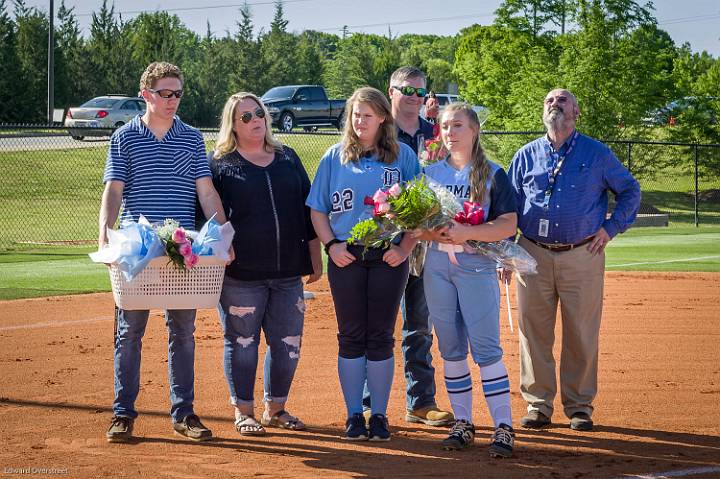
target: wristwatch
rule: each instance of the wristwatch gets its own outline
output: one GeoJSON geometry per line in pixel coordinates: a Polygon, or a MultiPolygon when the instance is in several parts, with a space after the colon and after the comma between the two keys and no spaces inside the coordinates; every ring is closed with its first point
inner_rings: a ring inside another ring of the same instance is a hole
{"type": "Polygon", "coordinates": [[[329,248],[333,245],[338,243],[342,243],[344,242],[336,238],[333,238],[324,245],[324,249],[327,255],[329,255],[329,248]]]}

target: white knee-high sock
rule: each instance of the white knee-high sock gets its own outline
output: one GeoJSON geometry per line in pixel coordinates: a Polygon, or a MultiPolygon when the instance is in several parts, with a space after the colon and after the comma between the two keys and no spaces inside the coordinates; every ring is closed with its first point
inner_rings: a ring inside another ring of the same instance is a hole
{"type": "Polygon", "coordinates": [[[449,398],[456,420],[464,420],[472,423],[472,378],[467,363],[467,359],[459,361],[444,361],[444,370],[445,382],[449,398]]]}
{"type": "Polygon", "coordinates": [[[483,391],[495,428],[502,424],[512,426],[512,414],[510,402],[510,386],[507,371],[502,360],[491,365],[480,367],[483,391]]]}

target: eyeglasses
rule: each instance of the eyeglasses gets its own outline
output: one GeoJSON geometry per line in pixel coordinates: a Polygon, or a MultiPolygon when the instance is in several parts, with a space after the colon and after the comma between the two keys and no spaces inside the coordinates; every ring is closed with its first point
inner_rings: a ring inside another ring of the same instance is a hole
{"type": "Polygon", "coordinates": [[[425,88],[417,88],[410,86],[392,86],[393,89],[400,91],[403,96],[409,96],[416,95],[421,98],[426,96],[428,90],[425,88]]]}
{"type": "MultiPolygon", "coordinates": [[[[240,117],[235,118],[235,120],[242,120],[242,122],[246,124],[250,122],[253,118],[253,112],[249,111],[245,111],[240,117]]],[[[254,116],[261,119],[265,118],[265,110],[259,107],[254,111],[254,116]]]]}
{"type": "Polygon", "coordinates": [[[161,98],[168,99],[172,98],[174,96],[179,99],[183,96],[183,89],[178,90],[164,89],[157,90],[149,88],[147,90],[153,93],[158,94],[161,98]]]}

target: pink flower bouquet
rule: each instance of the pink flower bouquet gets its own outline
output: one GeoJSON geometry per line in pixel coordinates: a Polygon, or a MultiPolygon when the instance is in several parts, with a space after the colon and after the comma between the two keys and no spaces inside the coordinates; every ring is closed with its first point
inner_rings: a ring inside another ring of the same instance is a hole
{"type": "Polygon", "coordinates": [[[192,239],[182,227],[180,227],[178,222],[172,219],[166,219],[163,225],[157,228],[157,234],[165,247],[165,251],[170,261],[180,270],[187,269],[191,269],[198,263],[199,257],[192,250],[192,239]]]}
{"type": "MultiPolygon", "coordinates": [[[[402,232],[418,229],[430,230],[447,225],[452,225],[453,220],[461,224],[478,225],[486,221],[485,212],[479,203],[465,202],[461,208],[453,194],[443,187],[422,176],[402,185],[396,184],[386,191],[378,190],[373,196],[365,199],[365,204],[373,209],[372,217],[358,222],[352,229],[348,244],[361,244],[367,247],[387,248],[402,232]]],[[[463,244],[465,253],[486,255],[500,267],[514,271],[519,274],[536,274],[536,262],[522,247],[509,240],[502,240],[494,242],[483,242],[471,240],[463,244]]]]}
{"type": "Polygon", "coordinates": [[[368,247],[386,247],[402,232],[420,228],[427,229],[432,229],[449,223],[459,209],[455,197],[444,188],[430,184],[426,177],[421,177],[401,185],[396,183],[386,191],[378,190],[373,196],[365,199],[365,204],[372,207],[373,211],[372,217],[359,222],[351,229],[351,236],[348,242],[362,244],[368,247]]]}

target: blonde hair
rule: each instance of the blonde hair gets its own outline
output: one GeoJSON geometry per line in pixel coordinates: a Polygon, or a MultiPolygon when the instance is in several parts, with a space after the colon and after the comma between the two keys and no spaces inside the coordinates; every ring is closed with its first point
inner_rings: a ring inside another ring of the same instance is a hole
{"type": "Polygon", "coordinates": [[[469,178],[470,188],[470,201],[483,203],[488,192],[488,179],[490,176],[491,168],[480,142],[480,130],[481,126],[477,114],[468,103],[462,102],[454,102],[445,107],[442,117],[444,117],[451,112],[460,112],[464,114],[468,120],[472,129],[476,132],[473,144],[471,166],[469,178]]]}
{"type": "Polygon", "coordinates": [[[237,140],[233,129],[237,105],[245,99],[250,98],[265,112],[265,117],[266,131],[264,141],[264,147],[267,152],[280,151],[283,149],[282,143],[275,138],[272,133],[272,123],[271,116],[262,101],[254,94],[247,92],[238,92],[229,97],[224,106],[221,118],[221,123],[216,146],[214,151],[213,158],[218,159],[237,149],[237,140]]]}
{"type": "Polygon", "coordinates": [[[384,117],[384,121],[379,125],[378,136],[375,146],[378,159],[381,163],[389,164],[395,161],[399,154],[400,148],[397,142],[397,133],[392,115],[389,100],[378,90],[371,87],[363,87],[356,90],[346,102],[345,121],[342,142],[342,164],[358,161],[364,153],[363,147],[352,126],[353,113],[356,103],[367,104],[379,116],[384,117]]]}
{"type": "Polygon", "coordinates": [[[175,65],[165,62],[153,62],[145,69],[141,77],[139,85],[141,91],[145,89],[154,88],[155,82],[163,78],[175,78],[179,79],[180,83],[184,85],[184,78],[181,69],[175,65]]]}

